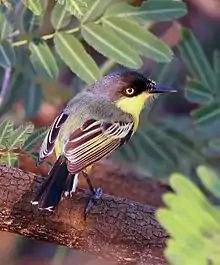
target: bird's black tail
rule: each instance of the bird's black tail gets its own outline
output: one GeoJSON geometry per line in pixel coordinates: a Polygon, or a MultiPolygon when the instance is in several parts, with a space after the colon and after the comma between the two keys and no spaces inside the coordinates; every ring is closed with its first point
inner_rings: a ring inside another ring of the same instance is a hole
{"type": "Polygon", "coordinates": [[[66,186],[66,184],[67,178],[69,173],[67,167],[66,159],[64,156],[60,156],[55,163],[49,174],[49,176],[47,180],[43,184],[40,188],[35,198],[32,202],[32,205],[37,205],[41,209],[46,209],[50,211],[53,211],[60,201],[61,199],[62,194],[66,186]]]}

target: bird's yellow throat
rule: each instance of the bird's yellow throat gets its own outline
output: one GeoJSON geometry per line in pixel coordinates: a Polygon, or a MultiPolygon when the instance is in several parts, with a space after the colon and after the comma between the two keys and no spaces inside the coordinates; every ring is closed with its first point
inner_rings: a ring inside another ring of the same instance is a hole
{"type": "Polygon", "coordinates": [[[126,112],[132,115],[134,120],[134,127],[133,132],[135,132],[138,126],[139,122],[139,117],[141,112],[144,107],[144,106],[147,101],[147,100],[152,96],[146,93],[141,93],[140,95],[133,97],[124,97],[120,99],[115,102],[116,106],[125,112],[126,112]]]}

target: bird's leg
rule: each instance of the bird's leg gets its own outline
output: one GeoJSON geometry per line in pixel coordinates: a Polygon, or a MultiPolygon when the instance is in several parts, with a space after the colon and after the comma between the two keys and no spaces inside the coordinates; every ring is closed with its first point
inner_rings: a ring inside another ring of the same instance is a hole
{"type": "Polygon", "coordinates": [[[88,184],[90,190],[92,194],[89,200],[89,201],[86,206],[84,213],[84,218],[86,219],[87,216],[93,206],[95,205],[102,195],[103,192],[101,188],[97,188],[97,189],[94,188],[88,175],[86,172],[82,171],[82,173],[88,184]]]}
{"type": "Polygon", "coordinates": [[[87,182],[88,185],[90,190],[94,196],[95,193],[95,188],[94,188],[88,175],[86,172],[82,171],[82,173],[87,182]]]}
{"type": "Polygon", "coordinates": [[[64,195],[66,197],[70,196],[71,197],[73,196],[73,192],[74,194],[77,190],[78,180],[78,173],[73,175],[69,174],[67,181],[65,190],[64,195]]]}

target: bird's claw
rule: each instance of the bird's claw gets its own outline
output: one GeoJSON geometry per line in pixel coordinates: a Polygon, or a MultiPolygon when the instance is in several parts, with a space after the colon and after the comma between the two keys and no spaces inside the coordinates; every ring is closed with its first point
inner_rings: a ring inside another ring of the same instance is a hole
{"type": "Polygon", "coordinates": [[[84,218],[85,220],[88,214],[91,210],[94,205],[98,202],[101,197],[103,193],[102,189],[100,188],[96,188],[98,189],[94,190],[94,192],[90,198],[89,201],[86,206],[84,213],[84,218]]]}

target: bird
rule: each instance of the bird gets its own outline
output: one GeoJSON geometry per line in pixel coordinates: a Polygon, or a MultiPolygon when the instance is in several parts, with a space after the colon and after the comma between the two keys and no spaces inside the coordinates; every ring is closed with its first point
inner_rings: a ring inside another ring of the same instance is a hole
{"type": "Polygon", "coordinates": [[[65,197],[72,196],[77,190],[79,173],[82,173],[88,184],[91,194],[88,202],[85,208],[84,214],[85,218],[93,206],[100,198],[103,192],[101,188],[94,188],[89,177],[92,168],[96,162],[109,155],[121,146],[128,142],[137,130],[139,123],[139,117],[147,102],[160,94],[178,92],[170,86],[157,85],[155,81],[146,77],[138,71],[126,70],[127,71],[113,72],[108,74],[88,86],[69,101],[66,106],[58,115],[48,130],[39,151],[37,165],[38,167],[49,156],[55,151],[57,159],[49,173],[47,178],[38,191],[34,199],[31,201],[32,205],[37,205],[39,209],[43,210],[54,211],[64,196],[65,197]]]}

